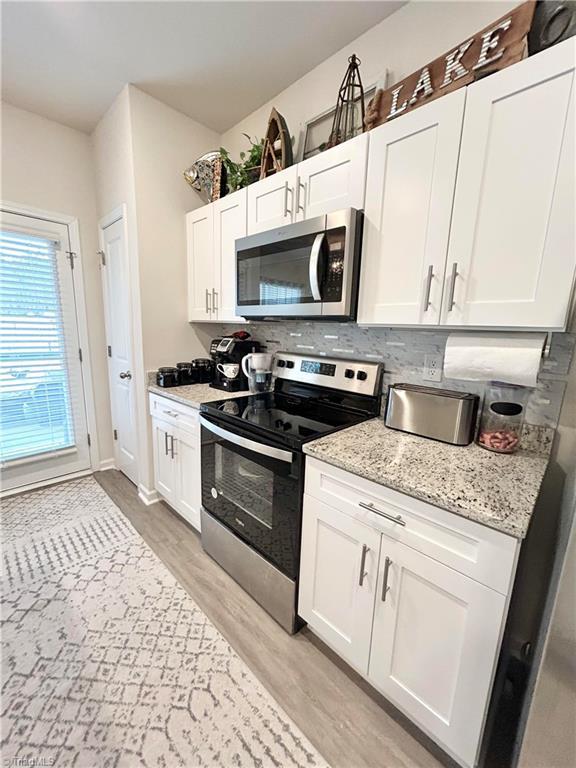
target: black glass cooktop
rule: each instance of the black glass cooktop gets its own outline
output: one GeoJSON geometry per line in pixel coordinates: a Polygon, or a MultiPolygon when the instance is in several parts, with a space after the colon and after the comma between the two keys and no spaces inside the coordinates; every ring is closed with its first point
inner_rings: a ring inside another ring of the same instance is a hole
{"type": "Polygon", "coordinates": [[[338,399],[320,395],[316,396],[301,396],[296,393],[270,392],[271,393],[243,396],[227,400],[210,402],[202,405],[201,410],[207,414],[227,422],[229,429],[231,424],[236,423],[239,429],[245,425],[252,433],[256,430],[293,445],[297,445],[329,433],[361,422],[376,415],[368,409],[350,408],[343,395],[338,399]]]}

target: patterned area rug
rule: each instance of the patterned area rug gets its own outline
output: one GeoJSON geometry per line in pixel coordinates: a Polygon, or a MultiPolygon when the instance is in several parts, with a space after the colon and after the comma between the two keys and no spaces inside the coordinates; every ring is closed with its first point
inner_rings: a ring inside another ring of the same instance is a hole
{"type": "Polygon", "coordinates": [[[4,764],[86,768],[153,768],[211,766],[226,768],[327,766],[325,762],[149,548],[95,480],[84,478],[3,501],[1,519],[4,563],[2,582],[2,755],[4,764]]]}

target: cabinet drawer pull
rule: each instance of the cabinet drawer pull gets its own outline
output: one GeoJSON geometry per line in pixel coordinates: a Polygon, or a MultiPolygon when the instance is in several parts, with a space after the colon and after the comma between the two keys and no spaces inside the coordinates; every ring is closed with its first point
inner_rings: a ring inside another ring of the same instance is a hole
{"type": "Polygon", "coordinates": [[[427,312],[431,304],[430,299],[431,288],[433,276],[433,265],[429,265],[428,270],[426,281],[424,297],[423,306],[423,312],[427,312]]]}
{"type": "Polygon", "coordinates": [[[390,566],[393,564],[392,560],[386,555],[385,562],[383,580],[382,592],[381,597],[382,602],[386,602],[386,597],[388,592],[390,588],[388,585],[388,579],[390,566]]]}
{"type": "Polygon", "coordinates": [[[171,410],[163,410],[163,413],[172,417],[176,418],[180,415],[178,413],[171,410]]]}
{"type": "Polygon", "coordinates": [[[447,306],[447,311],[450,312],[455,305],[455,301],[454,297],[455,293],[455,287],[456,281],[458,274],[458,263],[454,262],[452,266],[452,270],[450,278],[450,283],[448,299],[447,306]]]}
{"type": "Polygon", "coordinates": [[[365,567],[366,557],[369,550],[368,546],[364,544],[362,547],[362,552],[360,568],[359,581],[359,586],[363,586],[364,579],[367,575],[367,571],[365,571],[365,567]]]}
{"type": "Polygon", "coordinates": [[[390,521],[402,526],[406,526],[406,523],[400,515],[396,516],[396,517],[378,509],[371,503],[359,502],[359,506],[370,511],[374,512],[390,521]]]}

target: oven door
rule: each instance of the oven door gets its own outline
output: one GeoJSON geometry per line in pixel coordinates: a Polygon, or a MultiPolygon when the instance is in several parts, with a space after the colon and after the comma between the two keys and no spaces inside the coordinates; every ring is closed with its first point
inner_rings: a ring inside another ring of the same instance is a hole
{"type": "Polygon", "coordinates": [[[302,454],[274,446],[237,427],[210,418],[205,413],[200,416],[201,427],[202,504],[205,509],[289,577],[295,579],[298,572],[303,482],[303,459],[302,454]]]}
{"type": "Polygon", "coordinates": [[[239,239],[236,244],[237,295],[236,314],[247,317],[262,317],[349,316],[354,306],[352,288],[356,250],[356,232],[357,210],[346,210],[239,239]]]}

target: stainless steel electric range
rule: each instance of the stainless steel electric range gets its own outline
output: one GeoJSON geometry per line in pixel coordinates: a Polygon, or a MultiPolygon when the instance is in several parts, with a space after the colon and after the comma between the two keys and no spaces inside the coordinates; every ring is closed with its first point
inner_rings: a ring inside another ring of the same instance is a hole
{"type": "Polygon", "coordinates": [[[379,415],[382,371],[380,364],[278,353],[275,360],[276,381],[273,392],[207,403],[201,406],[202,540],[204,549],[287,630],[292,633],[298,630],[297,596],[304,475],[304,443],[379,415]]]}

